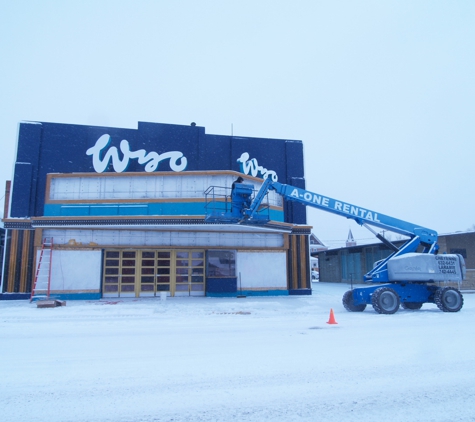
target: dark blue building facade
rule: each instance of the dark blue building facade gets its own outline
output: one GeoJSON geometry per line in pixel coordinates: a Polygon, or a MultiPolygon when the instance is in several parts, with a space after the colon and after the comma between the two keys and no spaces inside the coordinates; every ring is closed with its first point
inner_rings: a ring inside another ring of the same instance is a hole
{"type": "MultiPolygon", "coordinates": [[[[304,188],[303,145],[301,141],[213,135],[205,134],[205,127],[138,122],[138,130],[51,123],[21,123],[20,127],[11,201],[10,217],[20,218],[44,215],[44,203],[47,173],[147,172],[233,170],[258,177],[265,177],[268,172],[281,182],[304,188]],[[102,166],[94,168],[94,157],[102,162],[102,166]],[[99,146],[99,140],[108,140],[99,146]]],[[[306,224],[306,213],[303,205],[287,203],[285,222],[297,224],[306,224]]]]}
{"type": "MultiPolygon", "coordinates": [[[[191,217],[196,224],[205,224],[200,218],[204,211],[198,198],[169,200],[136,196],[124,198],[114,194],[116,187],[106,193],[94,192],[90,196],[82,195],[83,186],[70,193],[65,177],[73,180],[80,173],[82,180],[97,176],[98,183],[130,183],[123,176],[135,177],[164,175],[175,181],[173,174],[196,176],[197,183],[207,175],[226,173],[229,177],[240,174],[257,183],[259,179],[270,178],[305,189],[302,142],[294,140],[242,137],[206,134],[205,128],[192,124],[188,126],[156,123],[139,122],[137,129],[131,129],[37,122],[20,123],[13,179],[9,196],[9,209],[4,221],[7,232],[2,288],[3,298],[25,297],[32,289],[38,251],[47,229],[64,230],[72,226],[90,230],[112,226],[117,230],[143,225],[146,217],[148,226],[152,225],[158,230],[164,219],[173,216],[177,228],[191,217]],[[61,182],[62,189],[56,198],[52,192],[57,184],[61,182]]],[[[308,241],[309,229],[302,228],[306,225],[306,211],[303,205],[284,201],[281,222],[296,226],[291,233],[307,240],[283,241],[288,254],[291,248],[294,257],[298,247],[300,257],[307,253],[305,245],[308,241]]],[[[287,269],[289,281],[288,292],[309,289],[309,275],[292,259],[287,269]]],[[[209,279],[208,286],[212,290],[217,281],[209,279]]],[[[247,266],[242,253],[243,267],[247,266]]]]}

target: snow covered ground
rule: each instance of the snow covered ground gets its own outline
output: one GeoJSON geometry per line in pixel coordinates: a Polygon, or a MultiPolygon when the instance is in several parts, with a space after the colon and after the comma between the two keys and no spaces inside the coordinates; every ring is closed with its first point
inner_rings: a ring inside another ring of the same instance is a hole
{"type": "Polygon", "coordinates": [[[167,421],[475,421],[475,294],[464,294],[465,306],[459,313],[443,313],[434,305],[424,305],[420,311],[401,310],[393,315],[378,315],[370,306],[362,313],[348,313],[342,306],[341,297],[350,286],[315,282],[313,296],[250,298],[182,298],[126,300],[68,301],[67,306],[51,309],[40,309],[26,301],[0,301],[0,419],[5,422],[62,421],[112,421],[116,422],[167,421]],[[337,325],[327,324],[331,307],[334,311],[337,325]]]}

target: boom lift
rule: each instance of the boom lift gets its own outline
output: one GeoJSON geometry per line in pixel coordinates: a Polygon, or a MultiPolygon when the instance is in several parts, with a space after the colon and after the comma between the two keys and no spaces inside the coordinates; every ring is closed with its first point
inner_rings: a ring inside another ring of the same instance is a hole
{"type": "Polygon", "coordinates": [[[372,286],[355,288],[346,292],[342,299],[344,307],[350,312],[363,312],[370,303],[379,314],[393,314],[398,310],[400,305],[405,309],[419,310],[424,303],[435,303],[443,312],[457,312],[463,307],[463,296],[457,289],[450,287],[439,287],[434,282],[449,281],[462,282],[466,273],[464,258],[458,254],[438,254],[437,235],[436,231],[357,206],[289,185],[279,183],[267,178],[253,198],[253,185],[244,183],[235,184],[232,194],[232,210],[218,216],[208,215],[209,220],[239,223],[266,223],[269,219],[260,212],[264,199],[269,191],[274,190],[286,199],[351,219],[368,229],[381,241],[393,251],[390,256],[375,263],[374,268],[364,275],[364,282],[376,284],[372,286]],[[375,231],[371,226],[397,233],[410,238],[399,248],[375,231]]]}

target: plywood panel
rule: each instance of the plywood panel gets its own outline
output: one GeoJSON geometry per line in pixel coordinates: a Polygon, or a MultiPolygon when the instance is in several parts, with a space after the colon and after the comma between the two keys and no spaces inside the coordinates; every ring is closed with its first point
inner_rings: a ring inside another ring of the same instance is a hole
{"type": "Polygon", "coordinates": [[[237,271],[241,276],[241,289],[287,289],[286,252],[272,252],[268,253],[264,252],[238,252],[237,257],[237,271]]]}
{"type": "MultiPolygon", "coordinates": [[[[77,250],[68,251],[64,250],[54,250],[52,257],[51,288],[52,291],[70,291],[93,290],[99,290],[101,282],[101,261],[102,255],[101,251],[77,250]]],[[[37,263],[39,257],[40,251],[37,252],[37,263]]]]}
{"type": "MultiPolygon", "coordinates": [[[[184,173],[163,175],[158,174],[150,175],[143,174],[121,175],[115,173],[110,175],[93,176],[80,174],[72,176],[56,175],[50,175],[49,182],[49,194],[46,202],[52,201],[111,200],[126,200],[175,198],[203,198],[206,190],[211,186],[224,188],[223,192],[229,195],[231,186],[236,177],[228,174],[218,175],[196,174],[188,175],[184,173]]],[[[268,195],[269,205],[282,207],[282,197],[272,190],[268,195]]],[[[258,181],[246,179],[245,182],[253,185],[256,191],[260,188],[262,181],[258,181]]]]}
{"type": "Polygon", "coordinates": [[[283,235],[278,233],[231,233],[209,232],[179,231],[125,230],[74,230],[46,229],[44,236],[53,237],[56,245],[83,246],[152,246],[198,246],[221,247],[272,248],[284,248],[284,242],[283,235]]]}

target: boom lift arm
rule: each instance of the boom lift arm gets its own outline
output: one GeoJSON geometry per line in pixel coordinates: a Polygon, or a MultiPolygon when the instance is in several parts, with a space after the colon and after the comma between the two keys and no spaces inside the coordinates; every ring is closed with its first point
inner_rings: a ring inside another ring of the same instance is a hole
{"type": "Polygon", "coordinates": [[[436,253],[438,249],[437,240],[438,235],[436,231],[426,228],[367,209],[312,192],[292,186],[275,182],[267,178],[256,195],[250,206],[242,211],[244,220],[252,221],[268,191],[273,190],[288,200],[297,202],[354,220],[358,224],[370,230],[373,234],[393,251],[392,255],[379,263],[375,268],[365,275],[365,281],[372,281],[379,282],[388,281],[386,266],[386,262],[393,257],[416,251],[421,243],[424,247],[424,253],[436,253]],[[399,248],[375,231],[369,226],[373,226],[407,236],[411,238],[399,248]]]}
{"type": "Polygon", "coordinates": [[[412,238],[418,236],[423,244],[432,245],[437,242],[437,232],[433,230],[426,228],[401,220],[341,201],[337,200],[315,193],[292,186],[279,183],[267,178],[256,195],[250,207],[244,211],[245,218],[252,219],[268,191],[273,190],[288,200],[296,201],[305,205],[310,206],[354,220],[360,225],[368,224],[385,230],[389,230],[399,234],[411,237],[412,238]]]}

